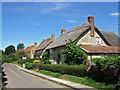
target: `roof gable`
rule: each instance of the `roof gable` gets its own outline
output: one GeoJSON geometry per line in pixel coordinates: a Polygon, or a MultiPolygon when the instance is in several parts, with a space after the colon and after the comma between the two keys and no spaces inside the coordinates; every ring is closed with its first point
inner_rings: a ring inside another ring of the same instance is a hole
{"type": "Polygon", "coordinates": [[[32,48],[36,45],[31,45],[33,46],[28,46],[25,50],[26,52],[27,50],[27,52],[32,50],[32,48]]]}
{"type": "Polygon", "coordinates": [[[72,39],[71,40],[73,41],[77,39],[80,35],[88,29],[90,28],[90,24],[87,22],[86,22],[82,24],[76,27],[75,27],[72,29],[62,34],[54,41],[46,48],[48,49],[53,48],[65,45],[66,44],[66,40],[72,39]]]}
{"type": "MultiPolygon", "coordinates": [[[[66,39],[68,41],[70,39],[73,41],[77,39],[77,38],[80,39],[82,37],[90,30],[91,26],[89,22],[86,22],[82,24],[77,26],[78,27],[75,27],[72,29],[62,34],[48,46],[47,49],[49,49],[65,45],[66,43],[66,39]]],[[[114,32],[109,32],[108,34],[108,31],[101,31],[97,29],[99,28],[95,27],[95,29],[98,34],[107,45],[112,46],[120,46],[120,44],[118,44],[118,42],[120,39],[114,32]]]]}

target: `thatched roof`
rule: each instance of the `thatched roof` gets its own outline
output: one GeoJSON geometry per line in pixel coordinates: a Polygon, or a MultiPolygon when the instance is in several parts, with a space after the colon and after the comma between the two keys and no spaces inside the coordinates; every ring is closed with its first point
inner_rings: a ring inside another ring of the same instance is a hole
{"type": "Polygon", "coordinates": [[[69,40],[70,39],[74,41],[75,39],[76,41],[76,37],[77,38],[84,32],[88,29],[90,28],[90,24],[87,22],[84,23],[70,30],[69,31],[62,34],[54,41],[46,48],[48,49],[53,48],[65,45],[66,43],[65,39],[66,40],[69,40]]]}
{"type": "Polygon", "coordinates": [[[110,44],[112,46],[120,46],[120,37],[117,36],[114,32],[110,31],[101,31],[101,32],[106,39],[110,44]]]}
{"type": "Polygon", "coordinates": [[[47,38],[49,39],[43,39],[43,40],[40,44],[36,49],[35,51],[42,50],[46,48],[51,42],[52,44],[53,39],[52,41],[52,38],[47,38]]]}
{"type": "MultiPolygon", "coordinates": [[[[70,39],[73,41],[77,39],[78,38],[82,37],[83,36],[83,32],[84,33],[89,30],[90,30],[91,26],[89,22],[86,22],[82,24],[77,26],[78,27],[75,27],[72,29],[62,34],[48,46],[47,47],[46,49],[49,49],[57,47],[62,46],[66,44],[66,39],[68,41],[70,39]]],[[[116,46],[120,46],[120,42],[118,45],[118,42],[120,39],[114,32],[106,31],[101,31],[97,29],[99,28],[95,27],[95,29],[99,34],[104,41],[105,41],[107,45],[116,46]]]]}

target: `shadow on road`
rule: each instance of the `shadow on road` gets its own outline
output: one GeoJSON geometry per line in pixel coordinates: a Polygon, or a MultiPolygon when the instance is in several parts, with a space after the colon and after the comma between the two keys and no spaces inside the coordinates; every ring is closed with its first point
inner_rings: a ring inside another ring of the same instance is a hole
{"type": "Polygon", "coordinates": [[[4,89],[8,83],[7,84],[8,78],[6,76],[4,69],[3,71],[3,66],[2,68],[2,81],[3,87],[2,85],[2,90],[4,90],[4,89]]]}

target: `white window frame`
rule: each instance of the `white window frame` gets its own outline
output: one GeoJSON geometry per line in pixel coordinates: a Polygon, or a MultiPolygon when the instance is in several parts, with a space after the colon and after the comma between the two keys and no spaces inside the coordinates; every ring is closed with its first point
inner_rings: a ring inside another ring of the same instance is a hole
{"type": "Polygon", "coordinates": [[[52,53],[52,49],[50,49],[50,53],[52,53]]]}
{"type": "Polygon", "coordinates": [[[100,46],[102,39],[99,37],[97,37],[97,44],[99,44],[100,46]]]}
{"type": "Polygon", "coordinates": [[[34,50],[32,50],[32,53],[34,53],[34,50]]]}

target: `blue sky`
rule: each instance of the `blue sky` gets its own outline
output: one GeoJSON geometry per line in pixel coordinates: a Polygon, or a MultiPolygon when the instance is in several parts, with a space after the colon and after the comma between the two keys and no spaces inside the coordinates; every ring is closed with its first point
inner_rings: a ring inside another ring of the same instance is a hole
{"type": "Polygon", "coordinates": [[[61,33],[61,29],[66,29],[67,31],[87,21],[87,17],[92,15],[93,16],[95,17],[95,25],[100,29],[98,30],[113,31],[117,34],[118,34],[118,14],[119,16],[118,9],[118,3],[116,2],[83,2],[55,2],[43,2],[25,2],[3,2],[2,5],[2,50],[3,50],[9,45],[14,45],[16,48],[18,43],[24,43],[25,47],[35,44],[33,43],[36,42],[38,43],[38,46],[44,38],[45,39],[51,37],[51,34],[55,34],[55,38],[59,37],[59,36],[61,33]]]}

